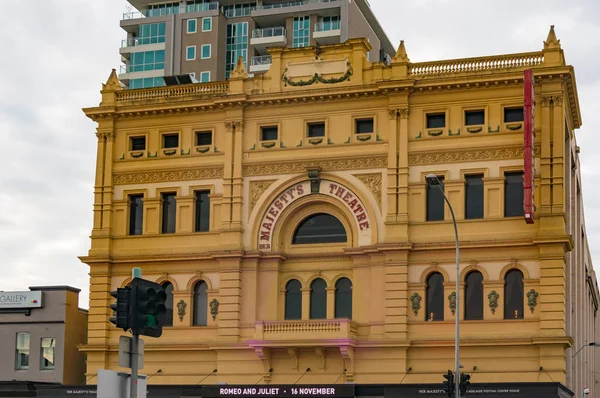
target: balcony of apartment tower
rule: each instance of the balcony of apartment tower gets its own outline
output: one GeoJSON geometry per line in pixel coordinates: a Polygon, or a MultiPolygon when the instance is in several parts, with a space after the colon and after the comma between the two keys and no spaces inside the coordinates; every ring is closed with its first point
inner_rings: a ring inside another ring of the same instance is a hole
{"type": "Polygon", "coordinates": [[[319,17],[317,22],[314,27],[313,36],[314,40],[320,45],[335,44],[340,42],[341,33],[340,22],[340,17],[336,15],[337,16],[329,16],[319,17]]]}
{"type": "Polygon", "coordinates": [[[136,10],[123,13],[121,26],[130,24],[126,21],[136,20],[138,23],[140,19],[151,18],[157,18],[180,14],[201,12],[208,11],[219,11],[219,2],[212,0],[202,0],[172,1],[158,3],[153,0],[127,0],[136,10]]]}
{"type": "Polygon", "coordinates": [[[262,5],[257,5],[251,14],[256,23],[265,26],[285,25],[286,18],[291,17],[297,17],[300,12],[303,15],[314,14],[320,16],[335,15],[339,15],[342,4],[342,0],[294,0],[282,1],[264,0],[262,5]]]}

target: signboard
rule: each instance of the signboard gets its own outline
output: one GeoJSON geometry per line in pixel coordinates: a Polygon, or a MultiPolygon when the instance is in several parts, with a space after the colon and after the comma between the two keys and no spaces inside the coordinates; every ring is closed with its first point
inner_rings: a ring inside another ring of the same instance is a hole
{"type": "Polygon", "coordinates": [[[535,111],[534,106],[534,82],[532,69],[524,71],[524,162],[524,197],[523,204],[524,216],[526,223],[530,224],[534,223],[534,169],[535,165],[534,148],[535,130],[534,115],[535,111]]]}
{"type": "Polygon", "coordinates": [[[351,398],[355,396],[355,385],[267,385],[263,386],[249,385],[224,385],[222,386],[207,386],[202,388],[202,396],[207,398],[242,397],[262,397],[266,396],[277,397],[295,397],[299,398],[314,397],[351,398]]]}
{"type": "Polygon", "coordinates": [[[42,291],[23,291],[21,292],[0,292],[0,309],[14,309],[37,308],[42,308],[42,291]]]}

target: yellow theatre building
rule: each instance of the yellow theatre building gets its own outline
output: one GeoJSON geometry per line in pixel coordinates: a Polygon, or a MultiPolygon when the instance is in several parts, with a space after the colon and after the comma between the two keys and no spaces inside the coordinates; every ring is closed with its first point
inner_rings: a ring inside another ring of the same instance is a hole
{"type": "Polygon", "coordinates": [[[599,366],[598,287],[589,251],[584,220],[579,154],[575,133],[581,122],[574,68],[567,63],[553,27],[544,42],[540,37],[541,51],[416,63],[411,62],[403,41],[390,62],[368,62],[369,41],[355,38],[341,44],[300,48],[269,48],[273,63],[265,73],[249,75],[241,60],[227,81],[171,85],[144,89],[123,89],[114,71],[102,87],[100,105],[83,110],[97,125],[97,151],[91,248],[82,261],[90,267],[90,301],[86,377],[94,385],[98,369],[127,370],[118,366],[118,341],[123,332],[109,323],[111,291],[130,283],[132,267],[142,268],[142,278],[161,283],[169,293],[162,337],[145,337],[144,367],[150,396],[201,396],[211,398],[247,396],[444,397],[442,374],[454,369],[455,315],[460,317],[460,360],[462,371],[471,375],[469,397],[567,397],[598,393],[599,366]],[[526,176],[524,77],[528,69],[533,75],[533,223],[526,222],[524,212],[526,176]],[[452,215],[439,188],[443,188],[455,214],[460,246],[460,306],[456,308],[455,236],[452,215]],[[433,186],[425,177],[434,173],[443,185],[433,186]]]}

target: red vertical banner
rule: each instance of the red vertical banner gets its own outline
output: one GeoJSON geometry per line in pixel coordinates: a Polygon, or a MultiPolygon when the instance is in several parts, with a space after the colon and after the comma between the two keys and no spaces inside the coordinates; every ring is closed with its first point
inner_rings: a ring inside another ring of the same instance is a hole
{"type": "Polygon", "coordinates": [[[534,106],[534,83],[532,70],[526,70],[524,73],[524,185],[524,199],[523,203],[524,209],[524,217],[527,224],[534,223],[534,172],[535,165],[534,148],[535,128],[534,115],[535,111],[534,106]]]}

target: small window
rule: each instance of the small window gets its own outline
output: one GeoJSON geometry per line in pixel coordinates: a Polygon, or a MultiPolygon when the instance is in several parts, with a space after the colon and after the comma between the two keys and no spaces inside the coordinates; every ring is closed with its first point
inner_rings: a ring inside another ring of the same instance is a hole
{"type": "Polygon", "coordinates": [[[277,140],[278,138],[278,127],[276,126],[264,126],[266,127],[261,127],[261,140],[264,141],[268,141],[277,140]]]}
{"type": "Polygon", "coordinates": [[[512,269],[505,275],[504,298],[504,319],[523,319],[524,299],[524,292],[523,275],[521,271],[517,269],[512,269]]]}
{"type": "Polygon", "coordinates": [[[162,234],[171,233],[175,233],[176,219],[176,193],[162,193],[162,234]]]}
{"type": "Polygon", "coordinates": [[[186,49],[186,60],[188,61],[197,59],[196,58],[196,47],[195,45],[193,46],[187,46],[186,49]]]}
{"type": "Polygon", "coordinates": [[[428,129],[433,128],[444,128],[445,126],[445,113],[437,113],[435,114],[427,114],[426,117],[427,127],[428,129]]]}
{"type": "Polygon", "coordinates": [[[196,33],[197,29],[197,20],[195,19],[188,19],[187,22],[187,33],[196,33]]]}
{"type": "Polygon", "coordinates": [[[203,59],[207,59],[211,57],[211,44],[206,44],[201,46],[201,58],[203,59]]]}
{"type": "Polygon", "coordinates": [[[302,317],[302,300],[301,283],[297,280],[294,279],[289,281],[286,285],[285,300],[285,315],[284,313],[285,320],[300,320],[302,317]]]}
{"type": "Polygon", "coordinates": [[[210,223],[210,204],[209,191],[195,191],[195,232],[205,232],[209,231],[210,223]]]}
{"type": "Polygon", "coordinates": [[[472,271],[466,276],[465,281],[465,320],[483,320],[483,275],[477,271],[472,271]]]}
{"type": "Polygon", "coordinates": [[[165,303],[166,311],[163,315],[159,315],[162,317],[162,326],[173,326],[173,305],[174,301],[173,292],[174,288],[171,282],[166,282],[162,285],[164,289],[166,294],[166,301],[165,303]]]}
{"type": "Polygon", "coordinates": [[[523,177],[523,172],[510,173],[505,173],[505,190],[504,201],[505,217],[523,216],[523,202],[524,198],[523,177]]]}
{"type": "Polygon", "coordinates": [[[314,280],[311,284],[310,299],[310,319],[326,319],[327,299],[326,283],[323,279],[319,278],[314,280]]]}
{"type": "Polygon", "coordinates": [[[207,32],[212,30],[212,18],[210,17],[206,17],[202,19],[202,30],[203,32],[207,32]]]}
{"type": "Polygon", "coordinates": [[[129,235],[142,235],[143,215],[143,195],[139,194],[140,195],[129,195],[129,235]]]}
{"type": "Polygon", "coordinates": [[[194,291],[193,326],[207,326],[208,301],[207,296],[207,285],[205,281],[200,281],[194,286],[194,291]]]}
{"type": "Polygon", "coordinates": [[[301,222],[294,233],[293,237],[292,244],[307,244],[330,243],[338,243],[347,241],[346,231],[342,223],[335,217],[331,215],[321,213],[323,214],[315,214],[310,216],[301,222]]]}
{"type": "Polygon", "coordinates": [[[41,338],[41,347],[40,360],[41,358],[40,369],[43,370],[50,370],[55,369],[55,353],[56,339],[52,338],[41,338]]]}
{"type": "Polygon", "coordinates": [[[25,332],[19,332],[16,336],[16,370],[25,370],[29,369],[30,340],[30,334],[25,332]]]}
{"type": "Polygon", "coordinates": [[[200,75],[200,82],[203,83],[210,82],[210,71],[202,71],[200,75]]]}
{"type": "Polygon", "coordinates": [[[336,319],[343,318],[352,319],[352,282],[347,278],[344,277],[339,279],[336,283],[335,288],[335,312],[334,316],[336,319]]]}
{"type": "MultiPolygon", "coordinates": [[[[426,221],[440,221],[444,220],[444,196],[440,188],[444,189],[436,185],[432,185],[427,183],[427,198],[426,221]]],[[[443,183],[444,178],[441,176],[437,176],[441,183],[443,183]]]]}
{"type": "Polygon", "coordinates": [[[170,148],[178,148],[179,144],[179,134],[164,134],[163,137],[163,148],[167,149],[170,148]]]}
{"type": "Polygon", "coordinates": [[[373,133],[374,129],[374,122],[373,118],[369,118],[367,119],[356,119],[355,122],[355,133],[358,134],[373,133]]]}
{"type": "Polygon", "coordinates": [[[483,175],[470,175],[465,177],[465,219],[478,219],[483,218],[484,192],[483,179],[483,175]]]}
{"type": "Polygon", "coordinates": [[[444,279],[442,273],[435,272],[428,277],[426,283],[426,321],[444,321],[444,279]]]}
{"type": "Polygon", "coordinates": [[[524,121],[524,118],[523,107],[515,107],[513,108],[504,108],[504,122],[507,123],[516,122],[520,122],[524,121]]]}
{"type": "Polygon", "coordinates": [[[199,131],[197,132],[196,133],[196,146],[203,146],[212,145],[212,132],[210,131],[199,131]]]}
{"type": "Polygon", "coordinates": [[[325,133],[325,123],[323,122],[319,122],[317,123],[308,123],[308,136],[309,138],[316,137],[324,137],[325,133]]]}
{"type": "Polygon", "coordinates": [[[465,125],[483,125],[485,122],[485,114],[484,110],[474,110],[472,111],[465,111],[465,125]]]}
{"type": "Polygon", "coordinates": [[[140,136],[136,137],[130,137],[130,150],[133,151],[142,151],[146,149],[146,137],[144,136],[140,136]]]}

